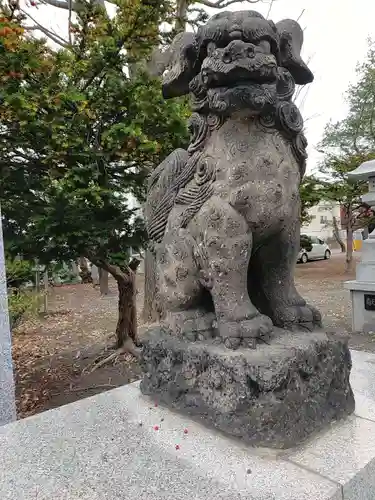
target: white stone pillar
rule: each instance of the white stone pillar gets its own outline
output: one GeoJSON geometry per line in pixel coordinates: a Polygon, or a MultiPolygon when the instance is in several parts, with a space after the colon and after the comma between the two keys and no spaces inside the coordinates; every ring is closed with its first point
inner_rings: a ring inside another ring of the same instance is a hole
{"type": "MultiPolygon", "coordinates": [[[[368,238],[363,241],[361,262],[356,265],[356,279],[351,281],[347,281],[344,286],[350,290],[352,306],[352,328],[354,332],[375,332],[375,231],[372,231],[368,238]]],[[[371,207],[375,207],[375,160],[365,162],[349,174],[349,177],[356,181],[368,181],[370,191],[361,197],[362,201],[371,207]]]]}
{"type": "Polygon", "coordinates": [[[93,286],[95,286],[99,285],[99,270],[97,266],[96,265],[92,265],[91,268],[91,274],[93,282],[93,286]]]}
{"type": "Polygon", "coordinates": [[[8,305],[4,250],[1,212],[0,210],[0,425],[16,420],[15,393],[13,373],[13,367],[11,345],[11,337],[9,320],[8,305]]]}

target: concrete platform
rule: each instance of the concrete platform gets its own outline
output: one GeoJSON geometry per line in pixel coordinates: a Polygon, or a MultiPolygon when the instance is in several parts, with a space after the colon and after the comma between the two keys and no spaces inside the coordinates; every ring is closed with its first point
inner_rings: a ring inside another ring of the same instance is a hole
{"type": "Polygon", "coordinates": [[[285,453],[250,448],[219,433],[161,407],[141,395],[136,383],[13,423],[0,427],[0,500],[154,500],[356,500],[375,500],[375,354],[353,351],[352,385],[356,395],[357,405],[356,415],[334,425],[302,448],[285,453]]]}

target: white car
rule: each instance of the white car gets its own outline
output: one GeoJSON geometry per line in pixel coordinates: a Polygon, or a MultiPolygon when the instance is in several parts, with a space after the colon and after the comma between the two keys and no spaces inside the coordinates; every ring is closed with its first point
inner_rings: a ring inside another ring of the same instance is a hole
{"type": "Polygon", "coordinates": [[[322,239],[315,236],[310,236],[311,241],[312,245],[312,251],[306,251],[305,249],[301,249],[298,255],[297,261],[302,263],[306,263],[310,260],[325,259],[329,259],[331,256],[331,251],[328,245],[322,239]]]}

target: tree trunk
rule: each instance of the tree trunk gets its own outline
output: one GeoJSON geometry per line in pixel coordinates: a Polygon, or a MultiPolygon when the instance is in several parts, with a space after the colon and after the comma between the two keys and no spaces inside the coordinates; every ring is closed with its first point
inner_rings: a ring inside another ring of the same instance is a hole
{"type": "Polygon", "coordinates": [[[40,275],[39,260],[37,259],[35,259],[35,270],[36,268],[35,275],[35,288],[36,294],[38,294],[39,296],[40,290],[40,275]]]}
{"type": "MultiPolygon", "coordinates": [[[[152,52],[149,60],[145,63],[147,72],[152,76],[156,77],[157,76],[161,77],[170,64],[174,55],[169,49],[162,51],[159,47],[155,47],[152,52]]],[[[188,8],[189,0],[176,0],[175,20],[173,28],[175,36],[176,35],[181,32],[185,31],[187,22],[188,8]]]]}
{"type": "Polygon", "coordinates": [[[80,276],[83,284],[84,283],[91,283],[93,282],[91,272],[88,267],[87,261],[85,257],[81,257],[79,258],[80,276]]]}
{"type": "Polygon", "coordinates": [[[99,268],[99,280],[100,294],[103,296],[108,295],[109,291],[108,280],[108,271],[105,270],[101,268],[99,268]]]}
{"type": "Polygon", "coordinates": [[[344,253],[345,253],[346,249],[345,244],[342,239],[340,235],[339,228],[338,224],[337,219],[334,215],[333,218],[333,234],[336,241],[340,246],[341,252],[344,253]]]}
{"type": "MultiPolygon", "coordinates": [[[[71,267],[72,271],[77,279],[81,278],[80,277],[79,270],[78,264],[79,266],[79,261],[78,263],[74,261],[71,263],[71,267]]],[[[52,277],[53,279],[53,276],[52,277]]]]}
{"type": "Polygon", "coordinates": [[[125,277],[115,276],[117,283],[119,295],[118,306],[118,320],[116,328],[116,344],[117,348],[121,348],[129,338],[133,341],[136,346],[138,342],[137,337],[136,301],[135,273],[131,273],[133,274],[125,277]]]}
{"type": "Polygon", "coordinates": [[[47,314],[48,310],[48,296],[49,284],[48,269],[47,266],[43,276],[44,292],[43,301],[44,309],[43,313],[47,314]]]}
{"type": "Polygon", "coordinates": [[[156,262],[154,254],[150,250],[146,250],[145,261],[145,271],[144,294],[144,305],[142,315],[143,321],[146,323],[152,323],[156,322],[160,319],[159,308],[157,302],[157,287],[156,266],[156,262]]]}
{"type": "Polygon", "coordinates": [[[353,231],[350,224],[348,224],[347,230],[346,261],[346,271],[349,272],[352,270],[353,262],[353,231]]]}
{"type": "Polygon", "coordinates": [[[181,33],[179,32],[185,31],[186,27],[187,19],[188,0],[178,0],[177,3],[176,8],[176,12],[175,27],[176,33],[181,33]]]}
{"type": "Polygon", "coordinates": [[[129,265],[123,271],[119,266],[110,264],[103,260],[90,255],[90,261],[100,269],[107,271],[113,276],[117,283],[119,295],[118,304],[118,319],[116,329],[116,346],[119,350],[127,343],[126,350],[137,356],[135,346],[139,345],[137,334],[136,296],[136,271],[140,263],[140,260],[133,258],[129,265]]]}

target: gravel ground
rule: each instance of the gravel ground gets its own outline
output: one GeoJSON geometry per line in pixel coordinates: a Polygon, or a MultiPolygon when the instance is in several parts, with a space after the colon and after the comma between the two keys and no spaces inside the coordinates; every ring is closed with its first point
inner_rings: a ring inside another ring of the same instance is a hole
{"type": "Polygon", "coordinates": [[[327,279],[310,279],[307,280],[303,279],[297,279],[297,287],[302,296],[310,303],[316,306],[322,312],[324,327],[329,330],[340,331],[347,333],[351,331],[351,304],[349,291],[345,290],[343,284],[344,279],[340,282],[333,282],[327,279]]]}
{"type": "MultiPolygon", "coordinates": [[[[375,336],[370,334],[354,334],[351,327],[352,317],[350,294],[348,290],[344,289],[344,282],[355,278],[355,270],[348,272],[345,271],[346,266],[344,254],[333,254],[329,261],[320,261],[310,262],[304,265],[299,263],[296,268],[296,280],[297,288],[307,301],[316,306],[321,312],[323,316],[323,323],[326,330],[341,335],[349,335],[349,344],[352,349],[363,350],[375,352],[375,336]]],[[[354,259],[359,260],[359,256],[357,254],[354,259]]]]}

